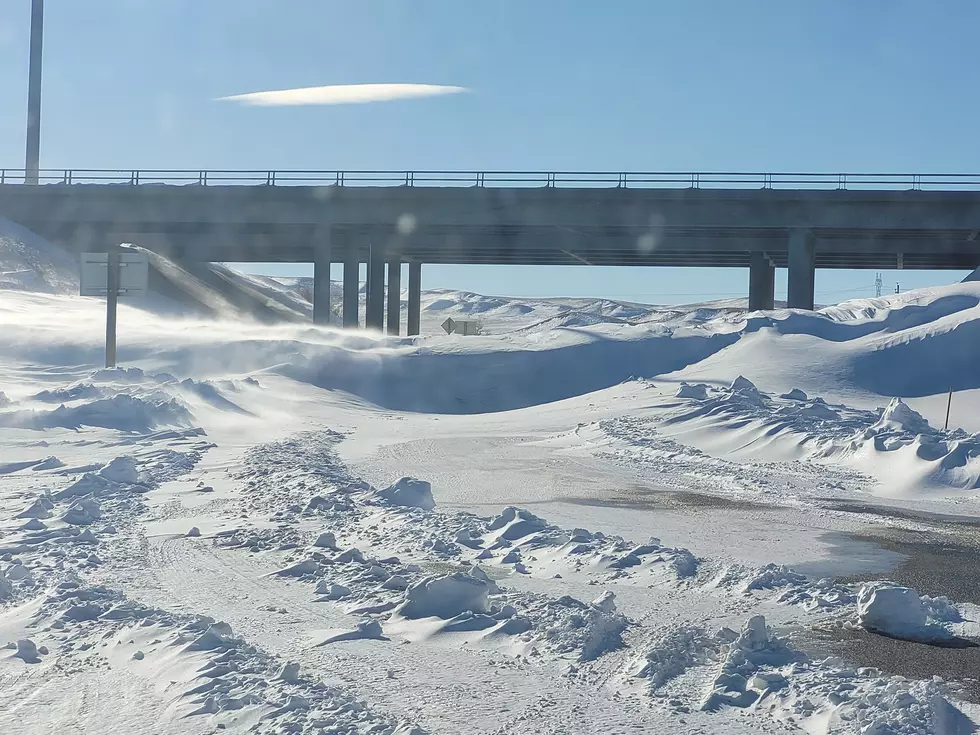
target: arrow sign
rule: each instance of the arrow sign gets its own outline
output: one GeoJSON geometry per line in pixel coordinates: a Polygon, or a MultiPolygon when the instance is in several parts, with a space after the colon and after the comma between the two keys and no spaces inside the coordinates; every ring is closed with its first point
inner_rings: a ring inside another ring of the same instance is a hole
{"type": "Polygon", "coordinates": [[[447,334],[452,334],[454,330],[455,324],[454,320],[450,317],[443,322],[441,326],[445,330],[447,334]]]}

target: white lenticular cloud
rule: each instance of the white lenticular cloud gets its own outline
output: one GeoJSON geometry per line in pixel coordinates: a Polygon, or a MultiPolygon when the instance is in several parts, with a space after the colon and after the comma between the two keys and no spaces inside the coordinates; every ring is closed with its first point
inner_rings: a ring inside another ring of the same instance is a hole
{"type": "Polygon", "coordinates": [[[468,91],[466,87],[428,84],[400,83],[398,84],[369,84],[335,85],[249,93],[217,98],[222,101],[238,102],[250,106],[325,105],[342,104],[354,104],[455,94],[468,91]]]}

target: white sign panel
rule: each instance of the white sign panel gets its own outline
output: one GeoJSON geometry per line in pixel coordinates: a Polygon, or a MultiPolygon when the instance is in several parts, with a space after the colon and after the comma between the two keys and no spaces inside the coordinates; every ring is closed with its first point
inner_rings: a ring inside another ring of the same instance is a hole
{"type": "Polygon", "coordinates": [[[447,334],[476,335],[481,334],[481,328],[479,322],[470,320],[455,320],[450,317],[445,320],[441,325],[447,334]]]}
{"type": "MultiPolygon", "coordinates": [[[[149,267],[147,254],[138,252],[119,251],[119,297],[142,297],[147,293],[149,267]]],[[[108,265],[108,253],[83,253],[81,257],[80,295],[102,297],[107,295],[108,265]]]]}

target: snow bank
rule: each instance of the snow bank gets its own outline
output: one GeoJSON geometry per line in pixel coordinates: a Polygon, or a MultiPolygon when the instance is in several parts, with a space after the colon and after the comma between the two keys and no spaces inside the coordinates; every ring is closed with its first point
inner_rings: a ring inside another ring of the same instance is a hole
{"type": "Polygon", "coordinates": [[[186,407],[175,399],[165,400],[146,399],[123,394],[69,407],[63,405],[52,411],[23,410],[0,412],[0,427],[32,429],[39,430],[58,427],[76,429],[82,426],[92,426],[131,432],[145,432],[162,427],[190,427],[192,419],[190,412],[186,407]]]}

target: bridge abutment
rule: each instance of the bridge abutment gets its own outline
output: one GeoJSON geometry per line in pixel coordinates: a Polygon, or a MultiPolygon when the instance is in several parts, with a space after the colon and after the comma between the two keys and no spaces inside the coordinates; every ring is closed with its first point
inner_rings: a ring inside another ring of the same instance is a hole
{"type": "Polygon", "coordinates": [[[360,264],[358,252],[356,245],[352,243],[347,246],[344,257],[343,274],[343,327],[348,328],[357,328],[359,324],[358,308],[359,304],[359,274],[360,264]]]}
{"type": "Polygon", "coordinates": [[[420,335],[421,283],[421,262],[411,261],[408,265],[408,294],[407,335],[412,336],[420,335]]]}
{"type": "Polygon", "coordinates": [[[761,251],[752,251],[750,257],[749,292],[749,302],[748,306],[750,311],[763,310],[770,310],[774,308],[775,268],[766,253],[761,251]]]}
{"type": "Polygon", "coordinates": [[[814,237],[810,231],[803,229],[792,229],[789,234],[788,261],[788,281],[787,302],[788,308],[794,308],[812,310],[814,306],[815,246],[814,237]]]}
{"type": "Polygon", "coordinates": [[[400,333],[400,325],[401,261],[397,257],[389,260],[387,267],[387,334],[397,337],[400,333]]]}

